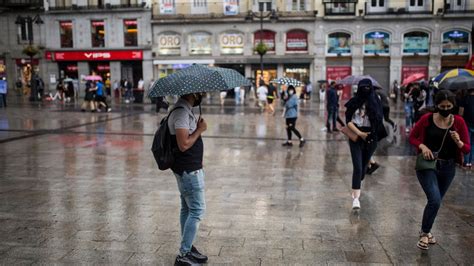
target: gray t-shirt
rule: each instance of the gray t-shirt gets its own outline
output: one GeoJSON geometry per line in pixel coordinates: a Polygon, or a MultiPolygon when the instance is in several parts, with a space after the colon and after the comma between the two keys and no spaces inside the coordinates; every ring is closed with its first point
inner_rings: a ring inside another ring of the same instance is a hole
{"type": "Polygon", "coordinates": [[[188,129],[190,135],[196,130],[197,126],[197,119],[192,112],[192,108],[189,103],[182,99],[179,99],[175,104],[174,108],[178,107],[182,107],[184,108],[179,108],[173,111],[170,116],[168,120],[168,125],[171,135],[176,135],[176,129],[188,129]]]}

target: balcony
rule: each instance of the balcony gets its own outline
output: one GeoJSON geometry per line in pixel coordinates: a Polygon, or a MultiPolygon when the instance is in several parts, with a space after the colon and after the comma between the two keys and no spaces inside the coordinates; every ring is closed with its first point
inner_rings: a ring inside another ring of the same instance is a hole
{"type": "Polygon", "coordinates": [[[43,0],[0,0],[0,7],[13,8],[29,8],[27,7],[39,8],[43,7],[43,0]]]}
{"type": "Polygon", "coordinates": [[[324,7],[325,11],[325,16],[355,16],[356,14],[356,7],[358,0],[323,0],[324,7]]]}
{"type": "Polygon", "coordinates": [[[113,5],[109,4],[101,5],[84,5],[86,6],[78,5],[67,5],[61,6],[49,7],[49,11],[80,11],[78,10],[85,11],[91,11],[104,10],[109,11],[125,9],[144,9],[146,5],[146,3],[144,2],[140,4],[135,4],[113,5]]]}
{"type": "MultiPolygon", "coordinates": [[[[468,14],[474,14],[474,0],[446,0],[444,8],[444,14],[447,15],[460,15],[462,16],[468,14]]],[[[438,10],[438,13],[442,13],[443,10],[438,10]]]]}
{"type": "Polygon", "coordinates": [[[386,14],[395,17],[401,17],[399,16],[410,18],[416,17],[422,15],[426,15],[433,16],[433,10],[434,0],[395,0],[367,0],[365,3],[365,16],[382,16],[386,18],[386,14]]]}

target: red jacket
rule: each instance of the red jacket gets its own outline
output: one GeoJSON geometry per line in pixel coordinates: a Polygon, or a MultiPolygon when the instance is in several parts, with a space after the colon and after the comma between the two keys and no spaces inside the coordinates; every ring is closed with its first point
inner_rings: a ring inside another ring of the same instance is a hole
{"type": "MultiPolygon", "coordinates": [[[[461,140],[464,144],[462,148],[458,148],[456,162],[462,164],[463,160],[463,153],[468,154],[471,148],[470,141],[468,135],[468,131],[467,126],[463,118],[458,115],[454,115],[454,121],[453,128],[459,135],[461,140]]],[[[409,138],[409,142],[418,149],[418,154],[420,151],[418,148],[420,144],[424,143],[425,138],[426,134],[426,130],[429,125],[431,116],[434,114],[432,112],[427,114],[423,115],[415,125],[410,134],[409,138]]],[[[446,137],[450,137],[449,135],[446,137]]]]}

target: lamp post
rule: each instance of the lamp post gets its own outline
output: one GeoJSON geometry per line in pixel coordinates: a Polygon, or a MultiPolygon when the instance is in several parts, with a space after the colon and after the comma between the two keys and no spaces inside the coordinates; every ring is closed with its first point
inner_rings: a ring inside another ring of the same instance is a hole
{"type": "Polygon", "coordinates": [[[263,56],[266,54],[267,50],[265,45],[263,42],[263,23],[264,19],[269,17],[272,22],[278,20],[278,16],[274,8],[270,11],[266,13],[264,13],[264,7],[266,3],[270,3],[272,2],[264,1],[260,1],[258,2],[259,6],[259,13],[250,11],[249,10],[246,19],[249,20],[253,20],[253,18],[258,18],[260,21],[260,38],[259,43],[256,50],[260,57],[260,77],[263,78],[263,72],[264,68],[263,61],[263,56]]]}
{"type": "Polygon", "coordinates": [[[29,99],[31,101],[38,101],[38,93],[36,84],[33,80],[36,79],[36,74],[34,70],[33,58],[36,53],[38,53],[34,51],[33,43],[34,39],[33,32],[33,23],[39,25],[44,23],[40,16],[36,15],[33,17],[29,15],[25,16],[25,17],[18,15],[14,24],[21,25],[25,24],[28,34],[28,38],[29,44],[27,54],[30,58],[31,70],[31,76],[30,81],[31,91],[29,99]]]}

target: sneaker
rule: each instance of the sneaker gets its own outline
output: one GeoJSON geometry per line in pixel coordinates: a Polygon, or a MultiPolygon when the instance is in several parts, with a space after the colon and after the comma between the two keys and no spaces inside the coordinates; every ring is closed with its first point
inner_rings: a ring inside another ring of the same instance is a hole
{"type": "Polygon", "coordinates": [[[192,246],[191,251],[190,253],[192,257],[193,257],[196,262],[201,263],[206,263],[208,261],[208,257],[207,256],[202,254],[197,250],[195,246],[192,246]]]}
{"type": "Polygon", "coordinates": [[[371,166],[367,168],[366,172],[369,176],[370,175],[377,170],[380,166],[378,163],[370,164],[369,162],[369,166],[371,166]]]}
{"type": "Polygon", "coordinates": [[[306,142],[304,139],[300,141],[299,147],[302,148],[303,148],[306,142]]]}
{"type": "Polygon", "coordinates": [[[360,209],[360,202],[358,198],[354,198],[353,201],[352,205],[352,209],[355,210],[360,209]]]}
{"type": "Polygon", "coordinates": [[[287,141],[288,142],[286,142],[281,145],[285,147],[286,146],[290,147],[294,145],[292,143],[287,141]]]}
{"type": "Polygon", "coordinates": [[[187,266],[196,265],[200,265],[193,257],[191,254],[191,252],[189,252],[185,255],[178,255],[176,258],[174,266],[187,266]]]}

